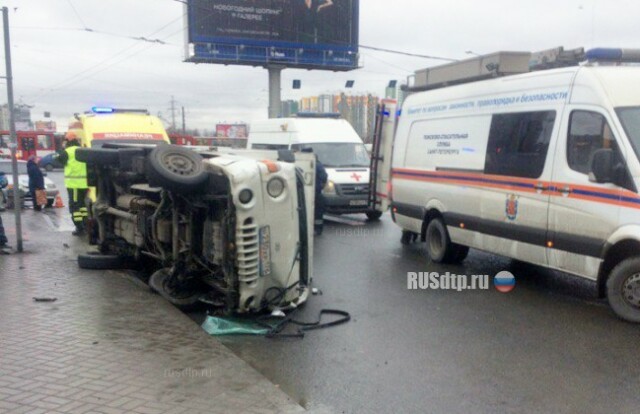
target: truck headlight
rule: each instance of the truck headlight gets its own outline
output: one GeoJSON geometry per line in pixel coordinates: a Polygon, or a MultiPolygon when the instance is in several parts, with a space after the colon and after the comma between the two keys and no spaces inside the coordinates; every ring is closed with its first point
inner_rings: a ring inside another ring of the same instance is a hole
{"type": "Polygon", "coordinates": [[[253,193],[250,189],[245,189],[240,192],[238,197],[239,201],[243,204],[247,204],[251,202],[253,198],[253,193]]]}
{"type": "Polygon", "coordinates": [[[326,194],[334,194],[336,193],[335,186],[334,182],[329,180],[324,187],[322,192],[326,194]]]}
{"type": "Polygon", "coordinates": [[[286,186],[283,180],[279,178],[272,178],[267,184],[267,191],[269,195],[273,198],[277,198],[281,196],[282,195],[284,191],[286,186]]]}

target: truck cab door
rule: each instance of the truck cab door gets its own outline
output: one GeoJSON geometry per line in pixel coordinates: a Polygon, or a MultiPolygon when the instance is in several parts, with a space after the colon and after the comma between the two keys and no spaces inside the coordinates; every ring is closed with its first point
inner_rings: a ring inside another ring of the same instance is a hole
{"type": "Polygon", "coordinates": [[[622,165],[626,169],[624,148],[615,136],[621,136],[613,129],[614,125],[608,115],[599,108],[584,106],[574,106],[567,113],[559,143],[553,171],[553,183],[554,191],[550,200],[549,223],[549,246],[548,253],[550,266],[572,273],[580,274],[592,279],[597,278],[601,257],[607,241],[620,224],[621,202],[626,193],[636,196],[634,186],[629,176],[616,183],[597,183],[590,179],[594,154],[602,150],[612,150],[615,164],[622,165]]]}
{"type": "Polygon", "coordinates": [[[393,146],[393,140],[397,123],[397,102],[394,100],[382,100],[377,110],[376,121],[371,153],[371,173],[369,193],[369,203],[371,209],[382,213],[386,212],[390,205],[391,200],[390,187],[390,176],[393,146]]]}

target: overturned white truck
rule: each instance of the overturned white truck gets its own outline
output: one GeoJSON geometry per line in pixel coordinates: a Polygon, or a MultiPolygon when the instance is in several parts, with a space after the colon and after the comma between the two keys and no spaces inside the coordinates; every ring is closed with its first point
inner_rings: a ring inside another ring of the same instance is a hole
{"type": "Polygon", "coordinates": [[[87,163],[89,184],[96,187],[97,197],[92,206],[92,219],[96,228],[99,252],[79,256],[79,265],[84,268],[101,269],[122,266],[123,260],[142,262],[154,272],[148,281],[151,287],[177,306],[190,306],[202,301],[227,314],[255,312],[276,308],[295,307],[307,299],[311,281],[312,221],[315,160],[312,154],[293,154],[289,152],[261,151],[220,152],[212,150],[196,151],[171,145],[144,146],[109,145],[104,147],[78,150],[77,159],[87,163]]]}

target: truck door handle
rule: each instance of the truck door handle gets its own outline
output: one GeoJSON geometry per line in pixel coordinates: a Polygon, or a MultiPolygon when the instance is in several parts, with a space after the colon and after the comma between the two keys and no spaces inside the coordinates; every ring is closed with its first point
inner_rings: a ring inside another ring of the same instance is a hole
{"type": "Polygon", "coordinates": [[[535,189],[539,191],[546,191],[550,188],[541,183],[539,183],[535,185],[534,188],[535,189]]]}
{"type": "Polygon", "coordinates": [[[565,187],[559,190],[559,192],[563,195],[568,195],[572,193],[572,189],[569,187],[565,187]]]}

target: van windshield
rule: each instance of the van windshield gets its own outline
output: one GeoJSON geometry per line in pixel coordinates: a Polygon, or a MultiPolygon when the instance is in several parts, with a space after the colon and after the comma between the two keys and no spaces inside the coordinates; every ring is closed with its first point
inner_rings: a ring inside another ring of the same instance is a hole
{"type": "Polygon", "coordinates": [[[623,108],[617,108],[616,111],[630,142],[632,145],[638,157],[640,157],[640,107],[627,107],[623,108]]]}
{"type": "Polygon", "coordinates": [[[370,163],[370,158],[363,143],[311,143],[309,144],[298,144],[292,145],[292,150],[296,151],[304,149],[311,148],[322,164],[326,167],[335,168],[358,167],[369,167],[370,163]]]}

